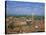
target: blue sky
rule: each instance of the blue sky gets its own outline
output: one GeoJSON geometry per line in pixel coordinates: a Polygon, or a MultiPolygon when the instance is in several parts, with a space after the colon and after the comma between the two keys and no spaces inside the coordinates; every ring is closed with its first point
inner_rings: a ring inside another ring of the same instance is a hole
{"type": "Polygon", "coordinates": [[[44,3],[38,3],[30,2],[26,2],[14,1],[7,1],[7,5],[5,6],[7,6],[6,11],[7,9],[6,14],[9,15],[31,15],[33,11],[36,15],[43,15],[44,13],[44,3]]]}

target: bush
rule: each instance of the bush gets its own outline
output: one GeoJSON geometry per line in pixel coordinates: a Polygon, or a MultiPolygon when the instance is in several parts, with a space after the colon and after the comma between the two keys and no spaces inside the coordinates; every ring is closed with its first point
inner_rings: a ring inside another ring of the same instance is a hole
{"type": "Polygon", "coordinates": [[[16,28],[15,27],[14,23],[10,23],[8,27],[8,28],[12,29],[16,28]]]}

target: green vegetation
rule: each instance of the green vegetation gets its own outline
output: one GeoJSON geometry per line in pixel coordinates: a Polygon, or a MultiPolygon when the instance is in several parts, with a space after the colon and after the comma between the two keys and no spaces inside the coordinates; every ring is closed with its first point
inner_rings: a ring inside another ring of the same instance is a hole
{"type": "MultiPolygon", "coordinates": [[[[26,17],[28,20],[28,18],[32,18],[32,15],[17,15],[13,16],[14,15],[10,15],[5,17],[9,17],[12,16],[18,18],[21,17],[26,17]]],[[[46,18],[43,16],[35,15],[34,18],[35,16],[35,20],[40,20],[46,18]]]]}

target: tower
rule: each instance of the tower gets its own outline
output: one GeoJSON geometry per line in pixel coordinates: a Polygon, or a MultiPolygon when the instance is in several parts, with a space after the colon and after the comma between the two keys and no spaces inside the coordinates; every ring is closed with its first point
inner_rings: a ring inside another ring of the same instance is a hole
{"type": "Polygon", "coordinates": [[[35,31],[35,14],[33,9],[32,14],[32,30],[35,31]]]}
{"type": "Polygon", "coordinates": [[[35,15],[33,11],[32,13],[32,25],[34,28],[35,24],[35,15]]]}

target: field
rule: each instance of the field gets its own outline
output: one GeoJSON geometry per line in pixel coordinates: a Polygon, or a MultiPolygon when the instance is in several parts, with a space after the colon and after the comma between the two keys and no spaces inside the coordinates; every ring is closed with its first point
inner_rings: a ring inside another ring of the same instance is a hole
{"type": "Polygon", "coordinates": [[[39,32],[44,32],[45,31],[44,28],[44,16],[32,16],[34,17],[30,16],[6,16],[6,32],[7,34],[11,34],[12,33],[13,34],[22,33],[26,33],[39,32]]]}

